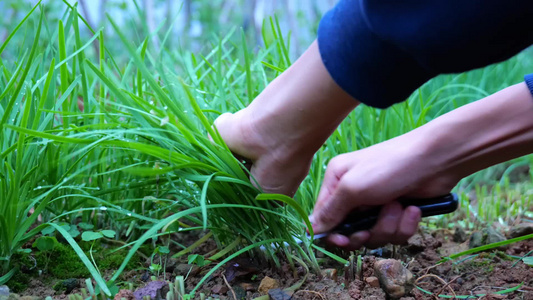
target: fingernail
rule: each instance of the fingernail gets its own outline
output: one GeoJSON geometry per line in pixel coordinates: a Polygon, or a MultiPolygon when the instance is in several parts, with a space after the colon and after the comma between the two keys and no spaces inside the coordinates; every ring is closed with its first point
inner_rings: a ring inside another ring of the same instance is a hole
{"type": "Polygon", "coordinates": [[[421,214],[419,209],[409,209],[407,210],[408,216],[412,221],[417,222],[421,219],[421,214]]]}
{"type": "Polygon", "coordinates": [[[333,234],[330,239],[331,242],[340,247],[345,247],[349,245],[350,241],[350,239],[346,236],[338,234],[333,234]]]}
{"type": "Polygon", "coordinates": [[[357,232],[351,236],[353,240],[354,239],[355,239],[362,243],[366,242],[366,241],[369,237],[369,232],[367,231],[361,231],[357,232]]]}

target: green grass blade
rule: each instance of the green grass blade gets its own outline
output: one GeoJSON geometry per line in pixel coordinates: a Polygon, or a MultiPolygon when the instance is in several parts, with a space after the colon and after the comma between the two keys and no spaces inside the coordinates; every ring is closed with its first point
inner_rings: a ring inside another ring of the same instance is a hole
{"type": "Polygon", "coordinates": [[[32,14],[42,1],[43,0],[39,0],[37,3],[23,19],[19,23],[11,32],[6,39],[0,48],[0,55],[2,54],[4,50],[7,46],[9,42],[17,32],[20,28],[25,22],[32,14]]]}
{"type": "MultiPolygon", "coordinates": [[[[84,52],[80,52],[77,56],[78,56],[78,62],[80,70],[81,77],[82,91],[83,100],[84,112],[92,112],[89,96],[88,86],[87,79],[87,74],[85,70],[85,57],[84,52]]],[[[74,22],[73,26],[75,34],[75,38],[76,46],[80,50],[83,46],[80,35],[80,30],[78,22],[78,14],[76,6],[73,10],[73,18],[74,22]]],[[[89,120],[87,116],[85,119],[85,123],[88,123],[89,120]]]]}
{"type": "MultiPolygon", "coordinates": [[[[58,39],[59,51],[59,55],[60,61],[65,61],[67,56],[66,53],[65,37],[64,30],[64,26],[62,20],[59,20],[58,25],[59,35],[58,39]]],[[[61,93],[64,94],[69,86],[69,74],[66,63],[65,64],[60,65],[60,69],[61,93]]],[[[62,106],[63,111],[65,112],[69,111],[69,105],[70,105],[69,101],[65,101],[62,106]]],[[[66,130],[69,126],[68,124],[70,119],[64,117],[63,122],[64,127],[66,130]]]]}
{"type": "Polygon", "coordinates": [[[492,249],[511,244],[517,242],[533,238],[533,234],[528,234],[530,235],[527,235],[511,239],[486,245],[474,248],[458,253],[451,255],[447,258],[445,258],[440,262],[445,261],[451,259],[455,259],[462,256],[480,252],[483,251],[492,249]]]}
{"type": "Polygon", "coordinates": [[[209,184],[213,178],[217,175],[217,173],[213,173],[215,174],[210,175],[204,183],[201,193],[200,198],[200,204],[203,222],[203,229],[205,230],[207,227],[207,193],[209,185],[209,184]]]}
{"type": "Polygon", "coordinates": [[[76,253],[87,268],[91,275],[95,280],[98,285],[101,289],[106,295],[111,296],[111,292],[107,286],[105,281],[99,273],[96,268],[89,259],[80,247],[68,232],[64,228],[60,226],[55,223],[47,223],[56,229],[60,233],[71,246],[76,253]]]}
{"type": "MultiPolygon", "coordinates": [[[[448,299],[476,299],[481,298],[487,295],[488,294],[461,295],[454,295],[456,296],[448,295],[443,295],[441,294],[437,297],[448,299]]],[[[524,283],[522,281],[522,283],[514,287],[499,291],[498,291],[493,294],[502,295],[503,295],[514,292],[518,290],[522,287],[524,283]]],[[[434,295],[434,293],[428,291],[420,287],[416,286],[416,288],[426,294],[430,295],[434,295]]]]}
{"type": "Polygon", "coordinates": [[[0,277],[0,285],[2,285],[6,283],[15,275],[18,270],[17,268],[12,268],[11,270],[4,275],[0,277]]]}
{"type": "Polygon", "coordinates": [[[48,74],[45,81],[41,96],[37,112],[36,113],[36,117],[33,123],[32,129],[36,131],[38,127],[40,122],[42,111],[46,103],[47,97],[48,99],[48,94],[52,78],[53,78],[55,65],[55,58],[52,58],[52,60],[49,69],[48,74]]]}
{"type": "Polygon", "coordinates": [[[1,131],[4,127],[11,111],[18,96],[24,85],[24,83],[29,72],[36,52],[39,47],[38,43],[44,15],[44,11],[41,11],[41,15],[36,35],[35,36],[31,51],[25,66],[24,71],[19,81],[19,85],[16,88],[8,104],[0,121],[0,129],[1,131]]]}
{"type": "Polygon", "coordinates": [[[314,234],[312,226],[309,220],[308,216],[303,209],[301,205],[292,198],[285,195],[279,194],[272,194],[262,193],[264,194],[259,194],[256,198],[256,200],[273,200],[280,201],[289,205],[294,209],[296,210],[299,215],[303,220],[305,223],[308,229],[311,236],[313,238],[314,234]]]}
{"type": "Polygon", "coordinates": [[[221,267],[231,260],[244,253],[252,249],[257,248],[264,245],[269,245],[273,243],[281,243],[285,241],[282,239],[268,239],[270,240],[265,240],[248,246],[243,248],[224,259],[209,271],[204,276],[198,283],[192,291],[192,293],[196,292],[201,285],[216,271],[221,267]]]}
{"type": "Polygon", "coordinates": [[[246,41],[246,36],[244,32],[245,31],[241,29],[241,39],[244,56],[245,64],[246,84],[247,88],[248,102],[250,103],[252,102],[254,98],[254,94],[252,86],[252,82],[251,65],[250,60],[249,53],[246,41]]]}

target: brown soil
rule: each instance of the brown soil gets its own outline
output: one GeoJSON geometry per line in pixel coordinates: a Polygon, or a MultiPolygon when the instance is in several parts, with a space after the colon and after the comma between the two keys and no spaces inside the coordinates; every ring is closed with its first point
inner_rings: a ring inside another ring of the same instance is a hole
{"type": "MultiPolygon", "coordinates": [[[[505,251],[497,251],[482,253],[474,257],[467,256],[451,261],[439,263],[442,257],[465,250],[468,242],[461,244],[452,242],[451,234],[446,231],[437,231],[430,234],[419,234],[412,239],[410,245],[396,248],[388,247],[383,249],[383,258],[393,258],[401,260],[416,277],[416,286],[434,294],[427,294],[415,288],[401,300],[420,299],[437,299],[436,295],[462,296],[473,295],[471,299],[480,299],[479,294],[487,294],[483,299],[533,299],[533,268],[509,256],[523,256],[533,249],[533,240],[524,241],[510,245],[505,251]],[[500,295],[494,293],[517,286],[523,284],[519,290],[500,295]]],[[[291,287],[303,278],[306,272],[304,268],[300,266],[293,270],[286,263],[279,269],[266,264],[245,258],[239,258],[217,271],[205,282],[200,291],[207,295],[222,299],[234,299],[233,292],[247,299],[252,299],[263,295],[258,291],[261,280],[267,276],[278,280],[281,289],[291,287]],[[228,284],[223,281],[226,277],[228,284]]],[[[349,280],[345,274],[345,267],[326,258],[322,258],[324,268],[336,268],[338,275],[333,278],[327,278],[310,273],[305,283],[292,294],[292,299],[322,300],[327,299],[386,299],[385,293],[378,287],[372,287],[364,280],[374,275],[373,265],[375,261],[382,258],[367,253],[363,261],[363,271],[360,278],[349,280]]],[[[121,281],[133,284],[136,288],[145,285],[150,276],[145,270],[124,272],[121,281]]],[[[38,279],[33,279],[27,291],[22,295],[49,296],[53,295],[53,290],[38,279]]],[[[191,290],[211,268],[208,266],[190,273],[186,280],[186,289],[191,290]]],[[[165,279],[175,278],[179,264],[185,261],[170,261],[167,271],[175,274],[166,274],[165,279]]],[[[215,247],[215,243],[205,243],[209,245],[196,250],[195,253],[207,253],[215,247]]],[[[55,295],[53,299],[66,299],[65,295],[55,295]]]]}

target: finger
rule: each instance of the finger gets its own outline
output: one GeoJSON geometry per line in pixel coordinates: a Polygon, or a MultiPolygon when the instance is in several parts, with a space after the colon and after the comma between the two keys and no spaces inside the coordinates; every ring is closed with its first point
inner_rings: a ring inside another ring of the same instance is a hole
{"type": "Polygon", "coordinates": [[[369,239],[371,235],[369,231],[361,231],[353,234],[349,237],[342,235],[338,234],[334,234],[328,237],[328,242],[337,246],[345,249],[350,251],[357,250],[363,247],[364,245],[369,239]]]}
{"type": "Polygon", "coordinates": [[[214,122],[214,126],[218,128],[219,129],[227,123],[227,121],[234,115],[231,113],[227,112],[220,115],[220,116],[216,118],[214,122]]]}
{"type": "Polygon", "coordinates": [[[345,219],[351,208],[346,207],[350,205],[350,199],[347,194],[347,193],[339,189],[335,189],[323,202],[323,204],[319,208],[315,208],[314,212],[310,218],[313,226],[313,230],[317,233],[327,232],[332,229],[339,224],[345,219]]]}
{"type": "Polygon", "coordinates": [[[394,201],[385,205],[382,209],[378,218],[378,222],[376,224],[371,230],[371,237],[366,244],[367,247],[372,248],[376,248],[386,244],[394,240],[402,215],[403,211],[402,207],[398,202],[394,201]]]}
{"type": "Polygon", "coordinates": [[[338,247],[343,247],[341,248],[348,247],[350,244],[350,238],[347,236],[340,234],[329,234],[326,241],[330,244],[332,244],[338,247]]]}
{"type": "Polygon", "coordinates": [[[349,250],[354,251],[352,250],[357,250],[363,247],[366,242],[371,238],[371,233],[368,231],[362,231],[355,233],[350,236],[350,245],[346,248],[349,250]]]}
{"type": "Polygon", "coordinates": [[[313,230],[318,233],[325,232],[331,229],[342,221],[349,211],[346,207],[346,203],[350,200],[345,196],[346,192],[339,188],[339,184],[340,180],[348,168],[345,162],[339,159],[335,159],[330,162],[326,171],[322,185],[312,214],[310,220],[313,224],[313,230]]]}
{"type": "MultiPolygon", "coordinates": [[[[228,130],[224,130],[228,122],[228,120],[234,115],[231,113],[227,112],[222,114],[218,117],[215,120],[212,127],[216,128],[219,133],[221,132],[225,132],[228,130]]],[[[213,139],[210,134],[208,134],[208,138],[213,142],[213,139]]],[[[225,137],[223,136],[222,137],[225,141],[225,137]]]]}
{"type": "Polygon", "coordinates": [[[348,250],[356,250],[361,248],[367,241],[370,237],[370,231],[360,231],[353,234],[349,237],[339,234],[332,234],[327,238],[327,242],[336,246],[344,248],[348,250]]]}
{"type": "Polygon", "coordinates": [[[395,244],[402,244],[406,243],[408,239],[416,233],[418,228],[418,224],[421,219],[421,211],[418,207],[414,206],[409,206],[404,210],[401,218],[400,223],[394,238],[391,242],[395,244]]]}
{"type": "Polygon", "coordinates": [[[337,186],[340,179],[344,173],[343,170],[339,170],[341,163],[336,162],[339,161],[334,159],[328,164],[324,177],[317,200],[314,207],[314,211],[321,210],[324,205],[330,200],[337,186]]]}

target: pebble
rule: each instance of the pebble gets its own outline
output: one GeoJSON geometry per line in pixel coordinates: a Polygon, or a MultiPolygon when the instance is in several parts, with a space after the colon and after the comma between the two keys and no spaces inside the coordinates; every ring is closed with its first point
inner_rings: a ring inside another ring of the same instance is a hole
{"type": "MultiPolygon", "coordinates": [[[[505,241],[506,239],[503,235],[494,229],[489,227],[482,230],[483,231],[478,231],[474,232],[470,238],[469,245],[470,249],[475,248],[482,246],[498,242],[505,241]]],[[[505,250],[506,246],[502,246],[497,249],[505,250]]]]}
{"type": "Polygon", "coordinates": [[[509,230],[509,234],[508,234],[510,238],[515,238],[531,234],[533,234],[533,224],[531,223],[521,223],[519,224],[514,226],[509,230]]]}
{"type": "Polygon", "coordinates": [[[150,296],[152,300],[153,299],[162,298],[162,296],[167,293],[162,292],[164,288],[167,287],[167,283],[163,281],[151,281],[145,286],[136,290],[134,294],[136,300],[141,300],[146,296],[150,296]]]}
{"type": "Polygon", "coordinates": [[[36,296],[23,296],[18,299],[20,300],[42,300],[43,298],[36,296]]]}
{"type": "Polygon", "coordinates": [[[325,269],[321,271],[321,275],[325,278],[330,279],[334,281],[336,281],[338,276],[337,275],[337,269],[332,268],[330,269],[325,269]]]}
{"type": "Polygon", "coordinates": [[[381,287],[387,295],[394,299],[400,298],[407,294],[413,287],[414,280],[413,275],[409,270],[402,265],[400,261],[392,259],[377,260],[374,266],[374,271],[379,281],[381,287]]]}
{"type": "Polygon", "coordinates": [[[250,283],[241,283],[240,286],[246,291],[255,291],[255,287],[250,283]]]}
{"type": "Polygon", "coordinates": [[[183,276],[187,276],[193,277],[197,275],[200,271],[200,269],[197,265],[189,264],[178,264],[173,270],[173,274],[177,276],[181,275],[183,276]]]}
{"type": "Polygon", "coordinates": [[[170,258],[167,259],[165,266],[165,271],[168,272],[173,272],[176,267],[179,263],[178,264],[178,259],[170,257],[170,258]]]}
{"type": "Polygon", "coordinates": [[[274,289],[272,289],[268,291],[268,296],[269,294],[270,299],[275,300],[290,300],[292,297],[292,295],[278,288],[274,289]]]}
{"type": "Polygon", "coordinates": [[[15,293],[12,293],[10,294],[6,296],[7,295],[0,296],[0,300],[19,300],[20,298],[20,296],[19,295],[15,293]]]}
{"type": "Polygon", "coordinates": [[[455,231],[452,238],[454,242],[458,243],[462,243],[466,241],[467,239],[467,235],[463,228],[458,226],[455,230],[455,231]]]}
{"type": "Polygon", "coordinates": [[[226,294],[228,291],[229,290],[227,286],[222,284],[217,284],[211,288],[211,292],[215,294],[222,295],[226,294]]]}
{"type": "Polygon", "coordinates": [[[408,242],[407,249],[412,252],[419,252],[424,250],[426,246],[424,239],[420,234],[416,234],[414,235],[408,239],[408,242]]]}
{"type": "Polygon", "coordinates": [[[379,279],[376,277],[373,276],[365,278],[365,282],[371,287],[379,287],[379,279]]]}
{"type": "Polygon", "coordinates": [[[238,299],[245,299],[246,297],[246,291],[240,286],[237,285],[232,287],[235,294],[235,297],[238,299]]]}
{"type": "Polygon", "coordinates": [[[441,246],[441,242],[440,242],[431,235],[426,233],[422,234],[417,233],[410,238],[409,239],[407,243],[409,244],[405,247],[410,251],[413,252],[419,252],[423,251],[427,248],[433,249],[437,248],[441,246]]]}
{"type": "Polygon", "coordinates": [[[10,292],[9,287],[5,285],[1,285],[3,286],[0,286],[0,296],[8,296],[10,292]]]}
{"type": "Polygon", "coordinates": [[[266,276],[261,282],[259,286],[258,290],[260,293],[267,294],[269,290],[279,288],[280,285],[278,281],[277,280],[270,277],[266,276]]]}
{"type": "Polygon", "coordinates": [[[61,280],[53,286],[53,289],[57,291],[65,291],[65,294],[70,294],[74,289],[79,287],[79,280],[75,278],[71,278],[69,279],[61,280]]]}
{"type": "Polygon", "coordinates": [[[135,300],[135,297],[132,291],[130,290],[124,289],[122,289],[115,295],[114,300],[123,300],[121,299],[130,300],[135,300]]]}

